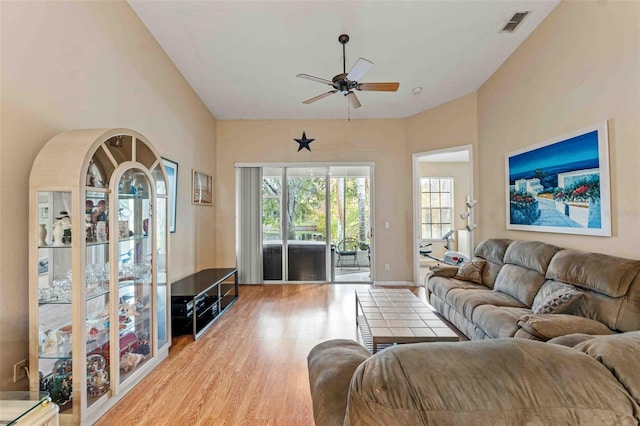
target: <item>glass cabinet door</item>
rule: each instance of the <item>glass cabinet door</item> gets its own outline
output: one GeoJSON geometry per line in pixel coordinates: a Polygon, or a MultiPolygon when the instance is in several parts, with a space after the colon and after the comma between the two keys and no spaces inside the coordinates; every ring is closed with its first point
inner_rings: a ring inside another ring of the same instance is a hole
{"type": "Polygon", "coordinates": [[[167,237],[168,233],[167,224],[169,202],[166,182],[159,165],[152,173],[155,181],[156,189],[156,202],[155,215],[156,219],[155,223],[156,229],[156,256],[154,269],[156,274],[157,292],[156,306],[157,308],[157,347],[161,348],[168,343],[168,329],[169,313],[167,309],[167,237]]]}
{"type": "Polygon", "coordinates": [[[118,223],[113,232],[117,232],[118,310],[120,384],[128,379],[134,371],[151,358],[153,341],[152,306],[154,302],[152,273],[153,247],[152,228],[153,230],[152,197],[150,183],[145,173],[139,169],[133,168],[125,171],[119,182],[115,215],[118,223]]]}
{"type": "Polygon", "coordinates": [[[110,292],[109,248],[108,195],[106,190],[86,191],[84,219],[86,248],[85,253],[85,275],[86,315],[85,321],[86,347],[86,357],[87,405],[90,406],[111,389],[110,384],[110,304],[112,299],[110,292]]]}
{"type": "Polygon", "coordinates": [[[60,406],[60,411],[71,409],[72,387],[72,335],[74,331],[72,327],[72,290],[73,286],[72,275],[71,224],[70,218],[72,201],[70,192],[37,192],[38,212],[38,278],[38,369],[42,375],[40,383],[41,390],[49,392],[52,401],[60,406]]]}

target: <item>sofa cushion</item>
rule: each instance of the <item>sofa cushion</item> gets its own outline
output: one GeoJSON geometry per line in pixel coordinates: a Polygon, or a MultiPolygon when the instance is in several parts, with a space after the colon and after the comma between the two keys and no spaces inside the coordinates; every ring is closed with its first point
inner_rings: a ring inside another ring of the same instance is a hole
{"type": "Polygon", "coordinates": [[[485,259],[487,263],[483,269],[483,284],[490,288],[493,288],[497,276],[504,263],[504,254],[511,241],[507,239],[489,239],[481,242],[475,249],[473,261],[485,259]]]}
{"type": "Polygon", "coordinates": [[[428,279],[427,284],[427,289],[431,292],[437,295],[444,300],[448,292],[454,289],[460,288],[463,289],[489,289],[483,285],[455,279],[433,276],[428,279]]]}
{"type": "Polygon", "coordinates": [[[637,405],[603,365],[595,360],[571,348],[520,339],[498,339],[500,340],[448,343],[440,342],[393,346],[378,353],[359,366],[354,375],[349,392],[345,425],[510,425],[637,424],[634,416],[637,405]]]}
{"type": "Polygon", "coordinates": [[[569,313],[572,307],[583,295],[583,293],[570,286],[564,286],[566,287],[557,290],[546,297],[536,302],[532,305],[532,310],[534,314],[552,314],[569,313]]]}
{"type": "Polygon", "coordinates": [[[472,319],[472,314],[476,307],[483,305],[490,305],[510,307],[526,308],[526,306],[516,299],[506,294],[494,290],[484,289],[453,289],[446,294],[445,301],[454,308],[458,312],[468,319],[472,319]]]}
{"type": "Polygon", "coordinates": [[[575,348],[589,355],[597,360],[610,370],[610,371],[625,388],[639,405],[640,403],[640,357],[636,356],[632,356],[632,354],[640,354],[640,331],[636,331],[607,336],[599,336],[589,339],[577,344],[575,348]]]}
{"type": "Polygon", "coordinates": [[[552,259],[557,252],[562,250],[558,247],[538,241],[522,241],[513,241],[507,249],[504,258],[504,263],[518,265],[545,275],[548,267],[552,259]]]}
{"type": "Polygon", "coordinates": [[[461,280],[473,282],[478,284],[482,284],[482,280],[483,278],[482,273],[485,266],[487,262],[484,260],[474,260],[474,261],[463,264],[459,266],[456,275],[455,273],[455,278],[461,280]]]}
{"type": "Polygon", "coordinates": [[[502,292],[510,295],[516,298],[526,305],[531,306],[535,297],[545,280],[545,274],[551,258],[561,249],[555,246],[540,242],[534,241],[513,241],[508,247],[505,253],[504,260],[504,265],[497,276],[494,288],[502,292]]]}
{"type": "Polygon", "coordinates": [[[369,358],[370,354],[366,349],[355,341],[343,339],[336,339],[323,342],[315,346],[308,355],[308,367],[314,417],[317,425],[333,425],[337,426],[343,424],[347,402],[347,396],[352,376],[357,366],[369,358]]]}
{"type": "Polygon", "coordinates": [[[522,302],[527,306],[531,306],[536,295],[545,281],[544,276],[537,271],[529,269],[519,265],[509,264],[505,264],[502,268],[496,280],[494,289],[512,296],[522,302]]]}
{"type": "Polygon", "coordinates": [[[513,337],[518,328],[518,319],[524,315],[532,313],[529,308],[505,307],[501,307],[490,305],[482,305],[477,307],[473,312],[472,318],[473,322],[491,338],[513,337]]]}
{"type": "Polygon", "coordinates": [[[557,337],[556,337],[547,341],[547,343],[561,345],[569,347],[573,347],[579,343],[583,342],[590,339],[594,338],[594,335],[587,334],[583,333],[575,333],[557,337]]]}
{"type": "Polygon", "coordinates": [[[539,337],[544,340],[548,340],[560,336],[576,333],[582,333],[594,335],[607,335],[615,333],[600,322],[579,316],[563,314],[542,314],[538,315],[530,314],[525,314],[517,322],[518,326],[521,327],[531,334],[539,337]]]}
{"type": "Polygon", "coordinates": [[[571,313],[598,321],[608,326],[609,328],[624,331],[633,331],[621,328],[619,322],[620,313],[624,310],[627,303],[626,297],[613,298],[593,290],[583,289],[583,297],[573,308],[571,313]]]}
{"type": "Polygon", "coordinates": [[[552,260],[545,276],[548,278],[591,289],[612,297],[620,297],[626,295],[630,285],[640,271],[640,261],[628,259],[597,253],[590,253],[567,249],[556,254],[552,260]]]}

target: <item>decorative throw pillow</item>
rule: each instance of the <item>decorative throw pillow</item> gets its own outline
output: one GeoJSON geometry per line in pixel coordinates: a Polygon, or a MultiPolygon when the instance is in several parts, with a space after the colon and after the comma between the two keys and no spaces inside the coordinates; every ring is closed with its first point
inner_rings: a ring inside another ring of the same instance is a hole
{"type": "Polygon", "coordinates": [[[550,294],[546,297],[533,304],[532,308],[533,314],[552,314],[567,313],[570,309],[583,295],[583,293],[571,287],[567,286],[566,287],[558,290],[550,294]]]}
{"type": "Polygon", "coordinates": [[[433,275],[434,276],[446,278],[451,278],[455,277],[458,270],[458,266],[442,265],[435,265],[430,268],[430,270],[433,275]]]}
{"type": "Polygon", "coordinates": [[[477,260],[472,262],[466,263],[460,265],[457,272],[455,276],[456,279],[473,282],[473,283],[482,284],[482,274],[486,261],[482,260],[477,260]]]}

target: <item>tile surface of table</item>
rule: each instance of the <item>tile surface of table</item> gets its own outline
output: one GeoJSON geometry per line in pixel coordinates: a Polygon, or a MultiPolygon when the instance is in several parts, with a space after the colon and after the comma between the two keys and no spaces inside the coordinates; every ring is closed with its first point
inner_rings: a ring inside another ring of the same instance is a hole
{"type": "Polygon", "coordinates": [[[357,326],[359,327],[365,343],[371,343],[372,353],[377,352],[379,344],[411,343],[441,341],[459,341],[458,335],[453,331],[436,315],[434,308],[419,299],[409,289],[371,289],[356,291],[356,310],[357,326]]]}

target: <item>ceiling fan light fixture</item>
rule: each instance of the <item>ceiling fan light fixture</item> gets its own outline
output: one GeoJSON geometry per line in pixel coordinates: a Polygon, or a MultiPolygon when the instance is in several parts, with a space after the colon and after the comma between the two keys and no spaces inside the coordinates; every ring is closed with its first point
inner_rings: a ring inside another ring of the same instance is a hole
{"type": "Polygon", "coordinates": [[[359,83],[358,81],[371,67],[373,63],[367,59],[359,58],[348,73],[346,71],[346,59],[345,46],[349,39],[348,34],[343,34],[339,36],[338,40],[342,46],[343,53],[342,57],[343,63],[343,69],[342,73],[335,76],[330,80],[317,77],[306,74],[297,74],[297,77],[323,84],[329,85],[333,90],[303,101],[304,104],[310,104],[334,93],[339,92],[348,98],[354,109],[360,107],[361,105],[353,90],[362,91],[373,91],[394,92],[398,90],[399,82],[367,83],[359,83]]]}

